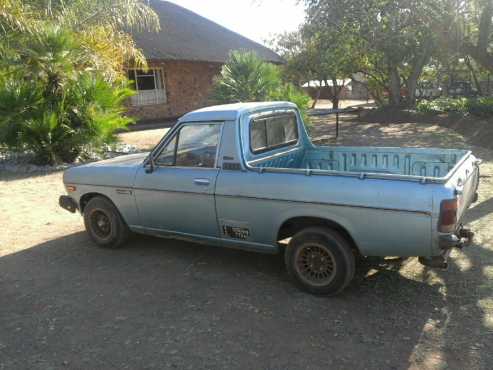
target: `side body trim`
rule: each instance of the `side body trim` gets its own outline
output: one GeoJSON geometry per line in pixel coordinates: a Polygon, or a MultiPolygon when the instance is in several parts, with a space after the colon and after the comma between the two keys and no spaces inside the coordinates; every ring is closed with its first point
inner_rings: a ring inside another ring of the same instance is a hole
{"type": "MultiPolygon", "coordinates": [[[[399,212],[416,213],[430,216],[433,214],[428,211],[424,211],[404,209],[390,208],[380,207],[376,207],[361,205],[351,205],[339,203],[318,202],[295,200],[291,200],[271,198],[264,198],[240,195],[220,194],[216,193],[213,195],[222,197],[237,198],[252,199],[261,200],[283,202],[295,203],[312,204],[344,207],[359,208],[380,210],[389,211],[399,212]]],[[[141,190],[163,192],[187,193],[198,194],[204,194],[197,192],[191,192],[177,191],[148,188],[133,187],[128,189],[137,190],[141,190]]],[[[105,187],[116,188],[116,186],[106,185],[97,185],[78,183],[71,183],[71,184],[84,186],[105,187]]]]}
{"type": "Polygon", "coordinates": [[[136,225],[129,225],[129,227],[133,232],[165,238],[181,240],[204,244],[212,246],[225,247],[249,251],[262,252],[268,254],[274,254],[278,253],[278,247],[269,244],[257,243],[239,240],[233,240],[193,234],[153,228],[149,228],[136,225]]]}

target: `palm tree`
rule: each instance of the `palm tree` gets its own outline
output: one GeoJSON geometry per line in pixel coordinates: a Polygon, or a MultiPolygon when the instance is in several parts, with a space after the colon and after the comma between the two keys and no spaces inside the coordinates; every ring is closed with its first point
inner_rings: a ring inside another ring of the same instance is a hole
{"type": "Polygon", "coordinates": [[[130,34],[131,29],[159,30],[158,17],[150,7],[142,0],[0,0],[0,145],[15,150],[33,153],[35,163],[71,162],[91,147],[98,147],[113,140],[115,131],[126,127],[133,120],[124,116],[124,101],[133,94],[126,86],[123,68],[128,62],[145,69],[146,64],[143,54],[135,45],[130,34]]]}
{"type": "Polygon", "coordinates": [[[4,35],[13,30],[25,30],[29,21],[27,11],[22,1],[16,0],[2,0],[0,3],[0,34],[4,35]]]}
{"type": "Polygon", "coordinates": [[[214,83],[214,87],[211,93],[211,100],[216,103],[226,103],[243,102],[284,100],[292,102],[296,104],[300,110],[306,123],[309,123],[309,118],[306,113],[309,106],[310,99],[308,95],[300,89],[289,83],[283,83],[281,76],[281,71],[278,66],[262,61],[254,52],[247,52],[239,50],[231,53],[229,59],[222,69],[220,74],[216,79],[214,83]]]}
{"type": "Polygon", "coordinates": [[[268,100],[274,91],[280,87],[281,83],[280,74],[277,67],[263,61],[253,52],[234,51],[231,54],[228,61],[223,67],[220,76],[216,79],[212,97],[215,102],[224,103],[268,100]]]}
{"type": "Polygon", "coordinates": [[[140,67],[146,68],[146,62],[142,53],[136,46],[130,34],[132,29],[156,31],[160,28],[159,19],[155,12],[142,0],[46,0],[42,1],[0,0],[0,57],[12,56],[15,52],[11,46],[18,44],[14,41],[26,34],[30,36],[35,36],[39,29],[45,26],[55,26],[74,33],[81,44],[86,53],[86,58],[91,67],[104,73],[109,80],[114,80],[121,75],[125,63],[132,63],[140,67]]]}

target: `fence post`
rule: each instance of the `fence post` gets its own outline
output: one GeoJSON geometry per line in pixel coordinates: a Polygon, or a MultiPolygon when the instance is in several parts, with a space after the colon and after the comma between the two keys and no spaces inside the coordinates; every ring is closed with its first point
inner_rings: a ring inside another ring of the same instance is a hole
{"type": "Polygon", "coordinates": [[[336,115],[336,139],[338,138],[339,134],[339,113],[337,110],[336,115]]]}

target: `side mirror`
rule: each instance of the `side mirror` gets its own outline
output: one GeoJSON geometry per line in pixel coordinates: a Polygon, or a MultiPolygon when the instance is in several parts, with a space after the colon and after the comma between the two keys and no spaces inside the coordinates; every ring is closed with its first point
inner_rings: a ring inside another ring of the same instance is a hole
{"type": "Polygon", "coordinates": [[[154,166],[154,161],[151,154],[150,158],[149,156],[149,160],[145,165],[145,171],[148,175],[149,174],[153,172],[154,172],[155,164],[154,166]]]}

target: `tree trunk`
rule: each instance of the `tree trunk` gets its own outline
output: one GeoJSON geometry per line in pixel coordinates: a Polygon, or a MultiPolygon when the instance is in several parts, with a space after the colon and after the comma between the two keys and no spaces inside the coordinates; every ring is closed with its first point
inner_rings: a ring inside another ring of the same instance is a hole
{"type": "Polygon", "coordinates": [[[317,103],[320,98],[322,87],[322,82],[323,81],[319,80],[319,87],[315,98],[312,104],[311,109],[313,109],[315,108],[317,103]]]}
{"type": "Polygon", "coordinates": [[[399,106],[401,102],[401,97],[400,92],[401,86],[400,77],[398,71],[397,66],[393,65],[390,65],[389,68],[390,81],[389,92],[389,102],[391,106],[399,106]]]}
{"type": "Polygon", "coordinates": [[[470,71],[472,75],[474,82],[475,85],[479,95],[483,95],[482,89],[477,76],[476,72],[473,67],[469,58],[470,57],[466,57],[465,59],[466,65],[470,71]]]}
{"type": "Polygon", "coordinates": [[[414,107],[416,103],[416,92],[417,82],[421,75],[424,67],[428,62],[431,56],[432,50],[432,43],[430,38],[428,38],[420,54],[416,59],[413,64],[411,73],[406,82],[407,92],[407,102],[410,107],[414,107]]]}
{"type": "Polygon", "coordinates": [[[493,73],[493,54],[488,51],[490,36],[492,27],[493,7],[493,1],[487,1],[481,13],[479,27],[479,33],[477,45],[467,42],[465,43],[462,48],[464,52],[474,58],[476,62],[489,71],[493,73]]]}
{"type": "Polygon", "coordinates": [[[412,75],[408,78],[406,85],[408,94],[407,98],[407,102],[409,107],[414,107],[416,104],[416,92],[418,76],[412,75]]]}
{"type": "Polygon", "coordinates": [[[486,50],[482,50],[476,46],[469,44],[465,44],[463,48],[464,52],[469,55],[479,64],[484,68],[490,72],[493,72],[493,55],[486,50]]]}
{"type": "Polygon", "coordinates": [[[381,93],[377,90],[372,91],[374,92],[369,93],[369,96],[373,98],[373,99],[377,105],[377,106],[381,106],[384,105],[384,98],[383,98],[381,93]]]}
{"type": "Polygon", "coordinates": [[[342,88],[339,88],[337,84],[337,79],[332,79],[332,85],[333,83],[332,90],[332,99],[333,109],[339,109],[339,103],[340,99],[339,98],[342,88]]]}
{"type": "Polygon", "coordinates": [[[339,97],[335,96],[334,97],[332,101],[333,106],[331,107],[334,109],[339,109],[339,97]]]}

